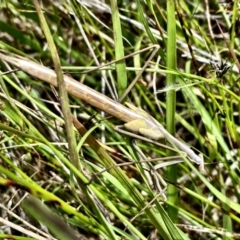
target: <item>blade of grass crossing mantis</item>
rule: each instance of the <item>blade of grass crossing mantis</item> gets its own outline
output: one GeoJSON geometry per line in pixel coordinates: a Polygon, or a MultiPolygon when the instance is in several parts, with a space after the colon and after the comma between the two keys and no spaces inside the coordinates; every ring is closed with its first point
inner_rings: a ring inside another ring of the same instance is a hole
{"type": "Polygon", "coordinates": [[[65,90],[64,79],[63,74],[61,69],[60,60],[58,55],[57,50],[55,45],[50,31],[46,20],[40,6],[39,2],[36,0],[34,0],[34,4],[37,11],[40,22],[42,26],[43,31],[48,43],[54,65],[55,70],[57,77],[59,91],[60,97],[60,102],[62,110],[64,116],[65,126],[67,136],[70,158],[76,168],[79,168],[78,156],[76,151],[77,147],[73,125],[71,119],[72,118],[69,118],[71,112],[70,111],[68,95],[66,88],[65,90]]]}

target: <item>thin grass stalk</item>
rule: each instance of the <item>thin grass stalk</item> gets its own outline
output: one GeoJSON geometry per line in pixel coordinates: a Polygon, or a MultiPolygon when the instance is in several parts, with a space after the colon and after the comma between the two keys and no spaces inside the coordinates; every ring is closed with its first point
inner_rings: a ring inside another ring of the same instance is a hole
{"type": "MultiPolygon", "coordinates": [[[[167,3],[167,23],[168,21],[167,30],[168,39],[167,44],[167,58],[166,56],[167,69],[176,69],[176,31],[175,8],[175,4],[174,0],[168,0],[167,3]]],[[[166,101],[166,127],[169,132],[174,135],[175,133],[175,121],[176,99],[176,90],[171,90],[167,92],[166,101]]],[[[169,202],[176,206],[178,205],[178,193],[177,188],[173,185],[169,184],[167,189],[168,199],[169,202]]],[[[168,177],[171,181],[176,182],[177,180],[177,165],[173,165],[168,168],[168,177]]],[[[169,206],[168,209],[168,213],[173,222],[177,222],[178,214],[177,208],[173,208],[169,206]]],[[[176,84],[176,79],[175,75],[171,74],[167,74],[166,79],[166,87],[176,84]]],[[[170,156],[174,153],[168,151],[167,155],[170,156]]]]}
{"type": "MultiPolygon", "coordinates": [[[[111,0],[110,2],[112,13],[113,33],[114,37],[115,49],[115,58],[116,60],[120,59],[124,57],[124,48],[122,39],[123,39],[121,27],[121,23],[118,10],[117,1],[115,0],[111,0]]],[[[125,61],[124,59],[116,63],[117,81],[117,85],[119,97],[121,97],[128,85],[126,67],[125,61]]]]}
{"type": "Polygon", "coordinates": [[[42,29],[44,33],[48,43],[54,65],[55,70],[56,72],[58,83],[59,93],[61,106],[63,113],[68,141],[69,150],[70,158],[76,168],[79,169],[78,157],[77,150],[76,152],[77,147],[74,130],[72,122],[70,117],[71,113],[70,109],[69,104],[68,94],[65,88],[65,85],[63,75],[61,68],[60,58],[59,58],[56,47],[47,23],[38,1],[34,0],[34,4],[40,21],[42,26],[42,29]]]}

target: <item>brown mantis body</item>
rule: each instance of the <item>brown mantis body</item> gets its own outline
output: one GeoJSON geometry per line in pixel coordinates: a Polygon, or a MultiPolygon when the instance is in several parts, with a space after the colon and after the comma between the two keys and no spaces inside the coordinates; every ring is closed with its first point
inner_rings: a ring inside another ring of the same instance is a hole
{"type": "MultiPolygon", "coordinates": [[[[204,163],[203,159],[194,153],[188,146],[177,139],[173,136],[156,120],[143,110],[132,105],[128,103],[128,108],[121,104],[115,101],[87,86],[78,82],[72,78],[64,75],[65,86],[67,91],[71,94],[78,98],[99,109],[125,122],[125,126],[128,130],[139,133],[145,136],[154,140],[157,140],[161,138],[164,138],[174,146],[187,154],[190,160],[200,165],[202,171],[204,163]]],[[[22,70],[30,75],[42,80],[54,86],[57,86],[57,77],[55,71],[29,60],[19,57],[11,57],[0,53],[0,59],[1,59],[9,63],[22,70]]]]}

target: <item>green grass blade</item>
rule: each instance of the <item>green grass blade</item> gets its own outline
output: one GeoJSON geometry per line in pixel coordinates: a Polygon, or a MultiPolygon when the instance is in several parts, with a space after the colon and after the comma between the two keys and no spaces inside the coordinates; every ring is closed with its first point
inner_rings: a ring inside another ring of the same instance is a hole
{"type": "MultiPolygon", "coordinates": [[[[167,44],[167,53],[166,60],[168,69],[176,69],[176,60],[177,62],[176,53],[176,33],[175,10],[175,0],[168,0],[167,3],[167,17],[168,21],[167,30],[168,39],[167,44]]],[[[175,122],[176,100],[176,93],[173,89],[167,92],[166,99],[166,128],[171,134],[175,135],[175,122]]],[[[175,205],[178,205],[178,192],[176,186],[169,184],[167,190],[168,196],[168,200],[175,205]]],[[[175,182],[178,177],[177,165],[173,165],[168,168],[168,177],[171,181],[175,182]]],[[[168,213],[173,222],[178,222],[178,214],[176,208],[168,207],[168,213]]],[[[166,87],[176,84],[176,76],[172,74],[167,74],[166,79],[166,87]]],[[[173,154],[170,150],[167,154],[170,156],[173,154]]]]}

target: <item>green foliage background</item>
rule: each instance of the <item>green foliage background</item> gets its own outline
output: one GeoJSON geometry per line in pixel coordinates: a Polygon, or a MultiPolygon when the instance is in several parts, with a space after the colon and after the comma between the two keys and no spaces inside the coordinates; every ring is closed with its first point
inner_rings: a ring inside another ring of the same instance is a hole
{"type": "MultiPolygon", "coordinates": [[[[187,161],[177,165],[162,168],[152,173],[150,164],[135,164],[141,160],[156,159],[155,165],[165,157],[169,157],[174,153],[151,143],[138,140],[137,145],[143,153],[137,151],[131,138],[115,131],[114,126],[122,123],[118,119],[105,114],[74,97],[65,95],[64,88],[55,89],[1,61],[0,94],[1,103],[0,120],[1,145],[0,158],[0,189],[1,193],[0,216],[1,225],[0,238],[7,239],[239,239],[240,223],[239,186],[239,125],[240,121],[239,110],[239,1],[231,1],[128,1],[73,0],[65,1],[27,1],[1,0],[0,5],[0,50],[7,55],[14,53],[54,69],[60,74],[60,69],[82,83],[114,99],[119,99],[148,60],[151,50],[137,54],[139,50],[155,45],[161,47],[125,99],[142,108],[159,121],[172,133],[193,148],[196,153],[204,153],[206,175],[202,174],[191,162],[187,161]],[[155,186],[155,181],[159,182],[159,175],[168,183],[168,190],[163,187],[167,200],[155,186]],[[104,67],[109,62],[120,59],[129,54],[133,56],[104,67]],[[223,74],[219,73],[225,65],[231,67],[223,74]],[[69,111],[76,117],[74,129],[69,111]],[[131,162],[133,164],[119,167],[115,164],[131,162]]],[[[169,145],[163,139],[162,144],[169,145]]]]}

